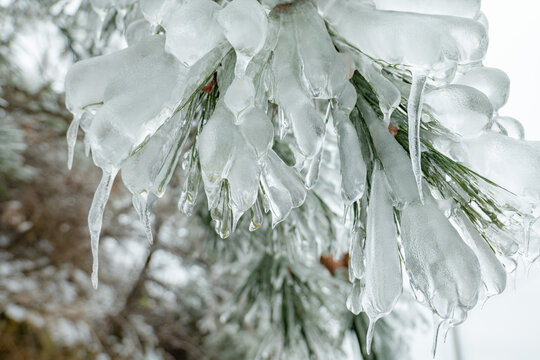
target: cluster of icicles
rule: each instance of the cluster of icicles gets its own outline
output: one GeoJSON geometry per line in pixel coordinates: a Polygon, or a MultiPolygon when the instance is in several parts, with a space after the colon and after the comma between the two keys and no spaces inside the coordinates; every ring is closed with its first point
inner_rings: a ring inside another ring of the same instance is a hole
{"type": "MultiPolygon", "coordinates": [[[[216,70],[220,93],[214,113],[198,133],[187,161],[187,176],[179,208],[189,215],[202,181],[217,233],[226,238],[235,228],[241,215],[251,216],[251,231],[260,227],[264,211],[271,213],[273,226],[286,219],[293,209],[302,205],[309,190],[317,183],[328,124],[332,124],[337,135],[341,178],[341,200],[346,209],[364,198],[369,198],[364,237],[351,228],[349,273],[353,286],[347,304],[352,313],[366,312],[370,319],[369,343],[376,320],[391,312],[402,291],[402,259],[411,284],[418,298],[433,310],[438,326],[444,329],[463,321],[481,297],[496,295],[505,289],[506,273],[497,256],[514,254],[525,245],[495,228],[486,228],[493,250],[458,206],[434,198],[422,180],[420,134],[421,122],[437,121],[454,134],[431,139],[437,148],[534,205],[540,199],[540,183],[527,172],[540,168],[540,152],[535,144],[525,141],[518,121],[497,115],[508,96],[509,80],[502,71],[481,66],[488,44],[486,20],[480,10],[480,0],[299,0],[291,2],[272,0],[237,0],[216,2],[209,0],[139,0],[137,17],[126,28],[127,49],[74,64],[66,79],[66,103],[75,118],[68,132],[70,168],[79,125],[84,130],[86,149],[104,172],[88,216],[94,262],[92,281],[97,286],[99,237],[104,209],[115,177],[121,169],[123,182],[133,195],[133,203],[151,239],[150,212],[157,198],[161,197],[179,161],[193,125],[185,119],[186,109],[177,111],[216,70]],[[363,148],[349,115],[356,105],[364,118],[378,155],[372,173],[368,175],[363,148]],[[387,130],[393,111],[404,100],[407,104],[410,157],[387,130]],[[357,69],[373,88],[383,115],[381,119],[366,100],[358,96],[349,79],[357,69]],[[296,165],[288,166],[273,149],[274,144],[287,138],[296,165]],[[400,213],[400,237],[395,224],[395,209],[400,213]],[[371,192],[365,195],[366,178],[370,176],[371,192]],[[227,68],[224,59],[237,59],[227,68]],[[384,68],[398,75],[389,77],[384,68]]],[[[127,4],[111,1],[93,1],[98,10],[127,4]]],[[[535,224],[531,211],[529,229],[535,224]]]]}

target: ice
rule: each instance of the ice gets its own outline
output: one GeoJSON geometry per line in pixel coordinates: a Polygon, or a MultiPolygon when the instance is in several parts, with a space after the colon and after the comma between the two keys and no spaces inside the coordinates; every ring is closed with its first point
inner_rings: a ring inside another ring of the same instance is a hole
{"type": "Polygon", "coordinates": [[[266,113],[259,108],[254,107],[243,114],[241,123],[239,126],[242,135],[248,144],[252,147],[256,154],[258,159],[263,158],[271,147],[273,142],[273,134],[274,130],[271,122],[266,113]]]}
{"type": "Polygon", "coordinates": [[[338,142],[340,159],[342,198],[349,205],[358,200],[362,197],[364,193],[366,176],[367,172],[360,142],[356,130],[346,114],[339,109],[334,112],[333,118],[338,138],[338,142]]]}
{"type": "Polygon", "coordinates": [[[235,123],[240,123],[240,114],[244,111],[250,107],[254,105],[255,88],[251,79],[244,77],[235,77],[235,78],[227,90],[224,97],[224,101],[228,108],[232,111],[235,116],[235,123]]]}
{"type": "Polygon", "coordinates": [[[355,279],[363,279],[365,274],[365,263],[364,240],[364,236],[365,234],[361,231],[357,231],[352,234],[350,242],[349,251],[349,281],[353,283],[355,279]]]}
{"type": "Polygon", "coordinates": [[[249,231],[254,231],[258,229],[262,224],[263,223],[263,219],[262,206],[260,198],[257,198],[257,200],[251,209],[251,221],[249,227],[249,231]]]}
{"type": "Polygon", "coordinates": [[[378,162],[376,162],[373,172],[367,219],[365,254],[366,258],[365,287],[362,297],[362,308],[369,318],[369,326],[367,334],[367,352],[370,353],[375,324],[378,319],[390,313],[395,305],[402,291],[402,276],[397,241],[397,234],[391,197],[385,174],[378,162]]]}
{"type": "MultiPolygon", "coordinates": [[[[226,177],[229,181],[230,197],[230,205],[234,214],[242,214],[254,205],[258,194],[260,170],[258,165],[256,156],[253,150],[244,145],[236,147],[233,153],[231,167],[226,177]]],[[[233,224],[239,219],[235,216],[233,224]]]]}
{"type": "Polygon", "coordinates": [[[450,78],[455,70],[457,64],[479,63],[484,57],[487,47],[488,40],[485,28],[474,20],[449,16],[438,16],[412,13],[374,10],[361,3],[342,0],[323,1],[318,0],[319,10],[337,34],[349,44],[372,58],[391,64],[401,64],[412,68],[416,71],[425,71],[437,78],[450,78]]]}
{"type": "Polygon", "coordinates": [[[311,100],[302,86],[298,75],[302,71],[296,53],[297,43],[294,34],[294,25],[290,14],[285,12],[281,14],[274,14],[272,19],[281,25],[272,63],[275,87],[274,92],[278,106],[282,108],[284,114],[290,123],[301,155],[306,158],[312,159],[321,151],[325,128],[324,117],[314,108],[311,100]]]}
{"type": "Polygon", "coordinates": [[[349,311],[356,315],[358,315],[362,310],[362,284],[361,280],[355,280],[352,286],[351,291],[346,301],[346,305],[349,311]]]}
{"type": "Polygon", "coordinates": [[[414,12],[426,14],[456,16],[470,18],[474,18],[478,15],[480,8],[481,0],[408,0],[372,0],[378,10],[390,10],[408,12],[414,12]]]}
{"type": "Polygon", "coordinates": [[[263,7],[255,0],[234,0],[226,5],[224,9],[219,12],[217,16],[217,20],[223,29],[224,34],[235,50],[237,55],[237,67],[236,74],[240,75],[245,73],[249,62],[264,46],[268,30],[268,19],[263,7]]]}
{"type": "Polygon", "coordinates": [[[413,171],[420,196],[420,200],[423,201],[422,182],[423,177],[421,165],[421,147],[420,130],[422,117],[423,95],[427,77],[425,73],[413,72],[411,89],[409,94],[407,111],[408,115],[408,129],[409,151],[413,171]]]}
{"type": "Polygon", "coordinates": [[[134,206],[144,226],[149,242],[152,242],[152,232],[149,219],[151,210],[156,199],[163,195],[176,167],[188,134],[191,124],[182,120],[180,112],[168,121],[147,141],[126,160],[122,166],[122,178],[125,185],[132,194],[134,206]]]}
{"type": "Polygon", "coordinates": [[[486,241],[478,232],[474,226],[461,210],[457,212],[455,219],[463,232],[463,238],[472,250],[479,261],[482,281],[485,287],[485,294],[487,298],[502,293],[506,286],[506,272],[501,264],[495,255],[495,253],[486,241]]]}
{"type": "Polygon", "coordinates": [[[215,2],[210,0],[189,0],[182,4],[178,4],[172,8],[164,15],[162,24],[166,31],[166,42],[165,46],[166,50],[172,54],[184,64],[189,67],[193,65],[211,51],[225,41],[222,30],[216,19],[217,11],[222,8],[215,2]]]}
{"type": "Polygon", "coordinates": [[[125,32],[125,36],[128,46],[132,46],[149,36],[152,35],[152,31],[150,23],[143,19],[139,19],[130,23],[127,28],[125,32]]]}
{"type": "Polygon", "coordinates": [[[380,109],[384,116],[384,121],[387,126],[390,122],[390,118],[392,113],[401,101],[401,93],[398,88],[381,73],[381,67],[364,55],[360,53],[354,55],[359,71],[370,84],[378,97],[380,109]]]}
{"type": "Polygon", "coordinates": [[[457,159],[475,171],[513,193],[532,200],[536,203],[540,200],[540,182],[538,181],[540,165],[540,148],[529,142],[512,138],[497,133],[487,132],[476,138],[463,141],[461,145],[456,145],[453,152],[457,159]]]}
{"type": "Polygon", "coordinates": [[[88,225],[91,237],[91,247],[93,259],[92,274],[91,278],[93,287],[97,290],[98,284],[99,258],[99,240],[103,219],[104,210],[109,197],[112,186],[118,170],[114,168],[104,169],[103,170],[102,178],[94,195],[88,218],[88,225]]]}
{"type": "Polygon", "coordinates": [[[420,198],[410,159],[405,151],[393,137],[389,132],[387,126],[377,118],[377,116],[365,99],[359,96],[359,102],[361,113],[368,126],[369,130],[374,142],[378,158],[382,161],[390,186],[395,197],[395,201],[401,206],[408,203],[419,202],[420,198]]]}
{"type": "Polygon", "coordinates": [[[68,155],[67,166],[69,170],[71,170],[73,162],[74,153],[74,149],[76,144],[78,130],[80,122],[81,115],[75,115],[67,131],[67,136],[66,134],[68,146],[68,155]]]}
{"type": "Polygon", "coordinates": [[[504,72],[498,69],[480,66],[481,67],[476,67],[464,73],[459,73],[454,80],[455,84],[467,85],[480,91],[486,95],[490,101],[495,111],[497,111],[506,104],[509,94],[510,80],[504,72]]]}
{"type": "Polygon", "coordinates": [[[503,134],[519,140],[524,140],[525,134],[523,126],[517,119],[511,117],[505,116],[496,117],[494,121],[498,130],[503,134]]]}
{"type": "Polygon", "coordinates": [[[301,1],[291,5],[287,11],[293,19],[294,25],[293,29],[296,39],[297,51],[305,84],[313,97],[318,98],[330,99],[336,96],[344,85],[347,79],[348,73],[348,69],[340,54],[336,51],[335,47],[329,35],[323,20],[319,15],[316,8],[311,2],[305,1],[301,1]]]}
{"type": "Polygon", "coordinates": [[[426,113],[446,128],[456,134],[464,138],[472,138],[478,136],[491,120],[493,113],[493,108],[487,96],[478,90],[468,86],[451,84],[426,92],[424,101],[426,113]]]}
{"type": "Polygon", "coordinates": [[[210,208],[214,207],[217,200],[215,193],[220,182],[227,176],[227,172],[230,167],[235,147],[242,144],[238,144],[239,137],[238,130],[233,122],[234,115],[226,109],[223,103],[218,103],[212,116],[203,128],[197,143],[199,154],[201,170],[210,208]]]}
{"type": "Polygon", "coordinates": [[[269,207],[272,214],[272,221],[274,227],[289,215],[292,209],[298,207],[303,204],[306,198],[306,190],[295,170],[284,163],[274,151],[270,150],[268,154],[266,166],[263,169],[263,174],[261,181],[264,192],[267,198],[269,207]]]}
{"type": "Polygon", "coordinates": [[[200,166],[198,162],[198,154],[197,147],[195,144],[192,151],[189,155],[189,166],[186,178],[178,205],[179,210],[185,214],[191,216],[199,191],[199,189],[202,179],[200,166]]]}
{"type": "Polygon", "coordinates": [[[163,36],[152,36],[129,48],[116,53],[80,62],[72,67],[66,78],[66,102],[69,109],[77,116],[92,104],[104,104],[96,108],[96,113],[86,130],[96,165],[103,167],[111,165],[118,167],[129,154],[134,146],[143,141],[145,137],[155,131],[168,115],[168,110],[176,101],[177,89],[177,79],[183,75],[180,66],[173,57],[163,52],[163,36]]]}
{"type": "Polygon", "coordinates": [[[449,325],[456,325],[465,320],[467,311],[474,307],[477,303],[479,290],[482,285],[481,281],[480,264],[472,251],[463,241],[448,220],[439,210],[433,198],[425,194],[425,204],[408,204],[401,213],[401,234],[405,263],[411,284],[416,293],[420,293],[434,313],[449,325]]]}
{"type": "Polygon", "coordinates": [[[180,0],[139,0],[139,5],[142,13],[145,19],[154,27],[162,23],[163,17],[170,11],[174,8],[180,7],[184,1],[180,0]]]}

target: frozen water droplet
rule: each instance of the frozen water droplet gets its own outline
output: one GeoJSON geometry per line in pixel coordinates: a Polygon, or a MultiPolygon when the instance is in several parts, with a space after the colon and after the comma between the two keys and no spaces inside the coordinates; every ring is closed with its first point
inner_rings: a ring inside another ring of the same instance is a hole
{"type": "Polygon", "coordinates": [[[354,314],[357,315],[362,311],[361,303],[362,285],[360,280],[355,280],[353,284],[352,285],[351,291],[346,301],[346,305],[348,310],[354,314]]]}

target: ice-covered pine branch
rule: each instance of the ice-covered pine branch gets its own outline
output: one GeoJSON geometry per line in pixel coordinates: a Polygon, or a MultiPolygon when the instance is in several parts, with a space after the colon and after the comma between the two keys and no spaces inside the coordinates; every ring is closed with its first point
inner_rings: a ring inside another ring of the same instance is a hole
{"type": "MultiPolygon", "coordinates": [[[[208,0],[94,0],[93,5],[103,17],[113,9],[124,22],[127,49],[74,64],[66,79],[66,103],[74,118],[68,133],[70,167],[79,126],[84,131],[86,151],[104,172],[88,217],[94,259],[93,282],[97,287],[99,238],[104,209],[115,178],[119,171],[151,240],[151,211],[157,199],[163,195],[180,162],[187,171],[178,208],[191,215],[202,185],[215,230],[223,239],[240,230],[246,243],[266,239],[259,249],[263,263],[283,268],[285,262],[319,270],[318,257],[329,252],[337,258],[348,252],[350,291],[346,306],[354,313],[365,312],[369,318],[367,354],[376,321],[391,312],[402,293],[402,276],[406,273],[417,299],[434,311],[437,330],[460,324],[479,300],[504,291],[507,272],[513,270],[517,255],[533,260],[540,254],[537,209],[540,187],[530,170],[540,168],[540,146],[523,140],[523,130],[517,120],[497,114],[508,98],[509,80],[502,71],[482,66],[488,43],[486,18],[480,10],[480,0],[299,0],[295,1],[257,0],[212,1],[208,0]]],[[[297,306],[317,306],[308,299],[290,300],[294,294],[281,292],[302,289],[302,296],[320,296],[294,282],[300,280],[292,269],[263,275],[271,282],[279,280],[280,287],[251,282],[250,298],[266,290],[294,308],[294,313],[282,315],[284,323],[299,315],[297,306]]],[[[307,351],[322,355],[302,332],[307,351]]],[[[299,281],[308,284],[317,276],[317,270],[299,281]]]]}

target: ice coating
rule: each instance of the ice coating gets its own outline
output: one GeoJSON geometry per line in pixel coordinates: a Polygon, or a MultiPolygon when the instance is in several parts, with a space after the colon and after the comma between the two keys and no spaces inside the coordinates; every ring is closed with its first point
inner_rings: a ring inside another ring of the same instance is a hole
{"type": "Polygon", "coordinates": [[[378,157],[382,161],[390,186],[395,197],[395,201],[401,205],[420,201],[420,198],[414,174],[411,166],[411,162],[406,152],[397,142],[388,131],[387,126],[377,118],[377,116],[365,99],[358,97],[361,113],[368,126],[369,130],[374,142],[378,157]]]}
{"type": "Polygon", "coordinates": [[[356,315],[358,315],[362,310],[362,280],[355,280],[352,286],[351,291],[346,301],[346,305],[349,311],[356,315]]]}
{"type": "Polygon", "coordinates": [[[529,142],[516,139],[492,132],[487,132],[476,138],[463,141],[460,145],[456,145],[454,152],[457,158],[472,169],[504,188],[516,194],[535,201],[540,200],[540,184],[537,171],[540,167],[540,149],[529,142]]]}
{"type": "Polygon", "coordinates": [[[292,168],[286,165],[272,149],[268,154],[266,166],[263,167],[263,175],[261,179],[263,190],[267,198],[272,216],[273,227],[283,220],[290,214],[292,209],[298,207],[303,204],[306,198],[306,190],[296,171],[292,168]]]}
{"type": "Polygon", "coordinates": [[[237,75],[245,73],[248,63],[264,46],[268,31],[268,19],[263,7],[255,0],[234,0],[218,13],[217,19],[223,30],[225,36],[235,50],[237,55],[237,75]]]}
{"type": "Polygon", "coordinates": [[[384,122],[388,125],[390,122],[390,118],[393,112],[400,103],[401,101],[401,93],[399,90],[394,84],[381,74],[381,67],[364,55],[364,54],[359,53],[353,55],[357,66],[360,73],[363,75],[373,88],[378,97],[380,109],[384,116],[384,122]]]}
{"type": "Polygon", "coordinates": [[[334,112],[333,118],[338,138],[338,142],[340,158],[342,197],[346,203],[351,204],[359,199],[363,196],[365,187],[365,181],[367,172],[358,136],[353,125],[344,112],[338,110],[334,112]]]}
{"type": "Polygon", "coordinates": [[[349,281],[353,283],[355,279],[360,279],[364,278],[365,272],[365,263],[364,240],[364,233],[356,231],[352,233],[349,249],[349,281]]]}
{"type": "Polygon", "coordinates": [[[194,64],[225,40],[222,30],[216,19],[217,11],[222,8],[215,2],[210,0],[187,0],[184,4],[178,3],[173,7],[164,15],[162,25],[166,31],[166,41],[165,48],[185,65],[189,67],[194,64]]]}
{"type": "Polygon", "coordinates": [[[235,123],[240,123],[240,114],[247,109],[253,106],[254,104],[255,89],[252,80],[243,76],[241,77],[236,77],[228,88],[224,98],[224,101],[228,108],[232,111],[235,116],[235,123]]]}
{"type": "Polygon", "coordinates": [[[427,79],[426,73],[420,72],[413,72],[412,80],[412,84],[408,100],[407,112],[408,114],[408,126],[409,154],[413,171],[421,201],[423,202],[422,181],[423,177],[421,165],[421,149],[420,130],[422,118],[423,98],[423,94],[427,79]]]}
{"type": "Polygon", "coordinates": [[[274,53],[272,67],[274,78],[276,101],[283,111],[284,115],[290,123],[299,148],[300,154],[306,158],[314,158],[321,150],[325,131],[324,116],[314,109],[312,101],[306,93],[298,76],[301,68],[295,50],[297,46],[294,34],[292,17],[287,11],[273,15],[273,20],[279,23],[278,41],[274,53]]]}
{"type": "Polygon", "coordinates": [[[379,163],[376,163],[373,172],[371,184],[371,191],[367,219],[365,252],[366,260],[365,286],[362,298],[362,309],[367,315],[369,319],[369,326],[367,334],[367,352],[370,353],[375,323],[381,317],[390,313],[402,292],[402,275],[397,243],[397,232],[394,220],[393,206],[385,174],[379,163]]]}
{"type": "Polygon", "coordinates": [[[290,6],[287,11],[294,20],[293,32],[296,38],[297,50],[298,57],[301,64],[301,69],[307,89],[314,98],[322,98],[329,99],[337,96],[347,80],[348,70],[342,58],[336,50],[334,45],[326,29],[325,23],[318,13],[314,5],[308,1],[300,1],[290,6]]]}
{"type": "Polygon", "coordinates": [[[139,6],[142,13],[144,17],[152,26],[156,27],[162,23],[163,18],[168,12],[177,7],[181,5],[184,1],[180,0],[139,0],[139,6]]]}
{"type": "Polygon", "coordinates": [[[440,79],[451,79],[456,69],[457,64],[468,64],[480,62],[484,57],[487,47],[488,40],[486,30],[482,25],[470,19],[448,16],[429,15],[413,13],[375,10],[361,2],[348,2],[343,0],[323,1],[318,1],[319,10],[338,35],[351,46],[357,49],[370,57],[389,64],[397,64],[409,67],[416,71],[429,72],[430,76],[440,79]]]}
{"type": "Polygon", "coordinates": [[[426,92],[424,101],[425,107],[425,112],[429,114],[432,118],[449,130],[464,138],[472,138],[478,136],[491,120],[493,115],[493,108],[488,97],[478,90],[469,86],[452,84],[433,89],[426,92]]]}
{"type": "Polygon", "coordinates": [[[406,205],[402,211],[401,220],[401,234],[406,268],[413,288],[416,292],[421,294],[427,303],[439,317],[451,325],[457,325],[465,319],[467,311],[476,305],[478,298],[478,292],[482,285],[481,280],[480,266],[478,260],[472,251],[463,241],[448,220],[439,210],[433,198],[427,195],[423,205],[418,203],[406,205]]]}
{"type": "Polygon", "coordinates": [[[522,124],[516,119],[512,117],[506,116],[499,116],[494,119],[496,130],[500,131],[503,134],[519,140],[524,140],[525,132],[522,124]]]}
{"type": "Polygon", "coordinates": [[[461,17],[474,18],[479,14],[481,1],[479,0],[454,0],[450,1],[446,0],[372,0],[378,10],[389,10],[409,12],[437,15],[445,15],[461,17]]]}
{"type": "Polygon", "coordinates": [[[130,23],[126,29],[125,34],[126,41],[128,46],[132,46],[149,36],[153,33],[150,23],[143,19],[139,19],[130,23]]]}
{"type": "Polygon", "coordinates": [[[472,250],[478,259],[480,267],[482,281],[485,288],[485,296],[490,297],[502,293],[506,286],[506,272],[496,256],[495,253],[486,241],[478,232],[470,221],[460,209],[455,216],[456,221],[462,230],[463,232],[463,239],[472,250]]]}
{"type": "Polygon", "coordinates": [[[506,74],[501,70],[482,66],[480,67],[475,67],[464,73],[458,73],[453,83],[472,87],[480,91],[487,96],[493,106],[493,110],[497,111],[506,104],[509,94],[510,80],[506,74]]]}

